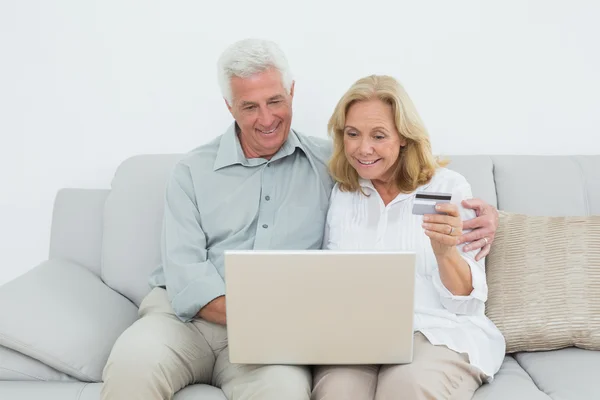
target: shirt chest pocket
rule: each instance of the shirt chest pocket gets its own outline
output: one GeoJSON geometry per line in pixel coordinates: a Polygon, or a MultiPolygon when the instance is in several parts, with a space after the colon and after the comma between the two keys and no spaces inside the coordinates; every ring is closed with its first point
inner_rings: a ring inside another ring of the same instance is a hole
{"type": "Polygon", "coordinates": [[[292,206],[287,206],[278,213],[276,225],[278,227],[277,232],[282,236],[275,238],[283,248],[292,249],[320,249],[323,238],[327,209],[319,206],[297,205],[292,206]]]}

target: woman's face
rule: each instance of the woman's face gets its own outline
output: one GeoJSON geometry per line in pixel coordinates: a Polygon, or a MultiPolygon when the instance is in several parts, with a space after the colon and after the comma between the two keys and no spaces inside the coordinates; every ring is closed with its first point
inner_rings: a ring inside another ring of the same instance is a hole
{"type": "Polygon", "coordinates": [[[400,137],[394,122],[394,117],[391,105],[385,103],[377,99],[356,102],[349,107],[346,117],[346,124],[344,128],[344,147],[346,158],[358,173],[361,178],[386,183],[390,180],[402,146],[406,146],[406,139],[400,137]]]}

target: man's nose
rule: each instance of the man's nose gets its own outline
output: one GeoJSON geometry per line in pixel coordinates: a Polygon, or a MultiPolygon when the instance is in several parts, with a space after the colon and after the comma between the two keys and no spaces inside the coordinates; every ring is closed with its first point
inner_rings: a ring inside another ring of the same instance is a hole
{"type": "Polygon", "coordinates": [[[268,108],[269,107],[260,107],[259,113],[259,117],[258,121],[261,126],[266,129],[268,129],[272,128],[271,124],[272,125],[275,119],[274,115],[272,113],[268,108]]]}

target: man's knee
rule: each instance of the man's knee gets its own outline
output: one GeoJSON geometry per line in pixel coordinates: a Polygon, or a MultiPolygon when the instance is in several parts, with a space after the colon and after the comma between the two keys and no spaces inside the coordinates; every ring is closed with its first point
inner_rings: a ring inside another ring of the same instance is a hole
{"type": "Polygon", "coordinates": [[[102,390],[103,398],[120,399],[128,393],[146,393],[146,399],[170,398],[174,393],[197,380],[209,381],[214,363],[214,354],[202,336],[189,334],[188,327],[181,323],[151,316],[147,316],[140,319],[120,336],[114,345],[103,372],[104,385],[102,390]]]}
{"type": "Polygon", "coordinates": [[[160,360],[164,345],[153,335],[149,332],[143,334],[133,325],[120,336],[113,347],[103,372],[103,379],[105,383],[110,383],[116,380],[132,381],[132,384],[139,384],[139,381],[151,380],[152,376],[157,372],[160,373],[160,360]]]}
{"type": "Polygon", "coordinates": [[[356,399],[372,399],[374,394],[377,382],[377,372],[378,368],[375,366],[367,365],[365,366],[321,366],[315,368],[314,383],[311,400],[332,399],[345,399],[349,400],[356,399]]]}
{"type": "Polygon", "coordinates": [[[269,365],[259,367],[252,371],[247,373],[247,376],[234,380],[231,384],[229,390],[225,390],[230,400],[248,400],[252,399],[271,400],[289,399],[290,400],[309,400],[311,391],[312,381],[311,371],[308,367],[294,366],[269,365]]]}

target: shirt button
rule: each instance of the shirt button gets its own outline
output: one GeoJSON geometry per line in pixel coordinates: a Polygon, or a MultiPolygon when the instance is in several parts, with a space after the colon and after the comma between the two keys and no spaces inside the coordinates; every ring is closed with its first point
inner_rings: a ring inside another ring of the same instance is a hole
{"type": "Polygon", "coordinates": [[[266,229],[267,227],[268,229],[268,225],[267,224],[263,224],[262,227],[266,229]]]}
{"type": "Polygon", "coordinates": [[[268,201],[270,200],[270,196],[266,195],[268,196],[265,196],[265,200],[268,201]]]}

